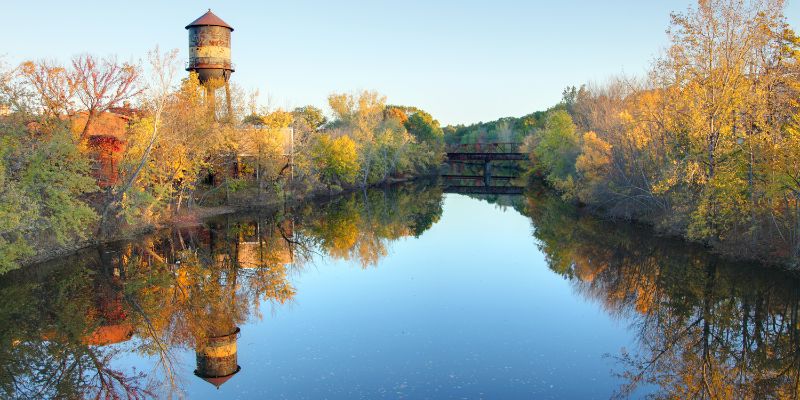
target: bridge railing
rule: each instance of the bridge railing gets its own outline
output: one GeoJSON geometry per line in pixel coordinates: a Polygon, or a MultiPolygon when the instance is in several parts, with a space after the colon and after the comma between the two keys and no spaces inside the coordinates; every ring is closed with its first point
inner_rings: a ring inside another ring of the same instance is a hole
{"type": "Polygon", "coordinates": [[[520,146],[521,148],[521,143],[513,142],[497,142],[493,143],[475,143],[450,145],[446,147],[447,153],[479,153],[498,154],[521,153],[520,146]]]}

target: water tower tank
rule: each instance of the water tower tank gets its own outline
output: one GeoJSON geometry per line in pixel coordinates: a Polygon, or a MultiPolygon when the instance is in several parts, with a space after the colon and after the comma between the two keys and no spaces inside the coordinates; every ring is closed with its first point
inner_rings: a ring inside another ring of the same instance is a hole
{"type": "Polygon", "coordinates": [[[213,13],[209,11],[185,27],[189,33],[189,59],[186,70],[196,72],[201,83],[205,84],[210,78],[222,78],[227,82],[234,69],[231,59],[231,33],[234,29],[213,13]]]}

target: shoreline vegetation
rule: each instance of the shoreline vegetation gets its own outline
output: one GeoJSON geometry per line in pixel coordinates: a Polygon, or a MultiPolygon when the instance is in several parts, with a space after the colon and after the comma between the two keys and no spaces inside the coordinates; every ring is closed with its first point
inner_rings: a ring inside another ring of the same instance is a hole
{"type": "Polygon", "coordinates": [[[277,212],[280,208],[291,207],[297,207],[303,204],[320,202],[344,196],[360,190],[368,190],[429,179],[432,175],[420,175],[406,178],[390,178],[385,181],[372,184],[364,187],[358,186],[350,186],[332,191],[321,189],[290,198],[271,198],[268,202],[207,207],[195,206],[190,209],[185,208],[179,212],[172,215],[167,219],[140,225],[128,226],[124,232],[118,232],[115,236],[107,237],[102,240],[85,240],[38,251],[34,256],[18,261],[18,265],[22,268],[52,261],[59,257],[72,255],[89,248],[102,245],[138,239],[165,230],[174,228],[178,229],[196,227],[211,219],[227,215],[240,214],[251,212],[277,212]]]}
{"type": "Polygon", "coordinates": [[[463,143],[523,140],[523,151],[529,155],[533,174],[561,193],[564,200],[583,205],[606,217],[638,222],[653,226],[656,232],[698,242],[727,257],[796,269],[800,260],[800,102],[800,40],[785,20],[782,1],[716,1],[704,1],[682,13],[673,13],[668,31],[670,45],[654,62],[646,78],[611,78],[605,83],[566,88],[561,102],[547,111],[468,126],[445,127],[446,143],[463,143]]]}
{"type": "Polygon", "coordinates": [[[388,105],[384,96],[370,91],[329,95],[330,118],[313,105],[288,110],[257,108],[257,93],[246,93],[234,85],[230,89],[231,113],[211,97],[194,73],[178,81],[176,51],[163,53],[153,50],[145,67],[87,55],[75,56],[68,66],[45,60],[25,62],[14,68],[2,65],[0,77],[0,273],[96,243],[134,236],[174,220],[199,218],[191,214],[265,206],[432,174],[439,167],[444,153],[443,131],[432,115],[413,107],[388,105]]]}

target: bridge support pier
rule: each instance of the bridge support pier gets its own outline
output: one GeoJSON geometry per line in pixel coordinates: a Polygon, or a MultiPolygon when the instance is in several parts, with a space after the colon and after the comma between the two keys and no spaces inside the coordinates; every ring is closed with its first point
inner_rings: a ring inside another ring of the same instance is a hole
{"type": "Polygon", "coordinates": [[[491,186],[491,162],[490,160],[486,160],[483,167],[484,171],[484,185],[488,187],[489,186],[491,186]]]}

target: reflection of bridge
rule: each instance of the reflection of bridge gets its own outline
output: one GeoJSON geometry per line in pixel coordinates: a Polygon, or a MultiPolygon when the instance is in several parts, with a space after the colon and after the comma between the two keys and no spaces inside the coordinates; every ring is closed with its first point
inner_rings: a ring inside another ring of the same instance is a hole
{"type": "Polygon", "coordinates": [[[444,192],[449,193],[474,194],[522,194],[523,188],[515,185],[512,181],[516,176],[491,176],[491,161],[518,161],[523,160],[527,157],[519,149],[520,143],[477,143],[475,144],[455,145],[447,148],[447,157],[450,168],[450,173],[441,175],[444,180],[444,192]],[[481,173],[474,170],[480,167],[481,173]],[[467,168],[471,165],[476,168],[467,168]]]}
{"type": "Polygon", "coordinates": [[[515,186],[473,186],[465,185],[461,186],[457,185],[445,185],[444,190],[445,193],[467,194],[494,194],[498,195],[511,194],[523,194],[523,187],[515,186]]]}
{"type": "Polygon", "coordinates": [[[523,187],[517,186],[513,180],[517,178],[513,176],[470,175],[464,175],[442,174],[443,184],[445,193],[473,194],[523,194],[523,187]]]}
{"type": "MultiPolygon", "coordinates": [[[[473,180],[484,180],[486,175],[463,175],[443,174],[441,178],[450,179],[473,180]]],[[[518,177],[512,176],[490,176],[491,180],[497,180],[501,181],[506,180],[512,180],[518,177]]]]}

